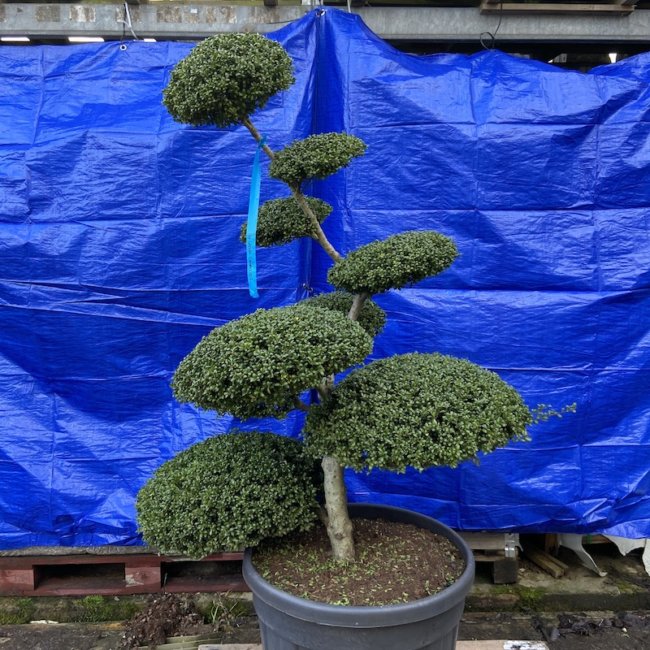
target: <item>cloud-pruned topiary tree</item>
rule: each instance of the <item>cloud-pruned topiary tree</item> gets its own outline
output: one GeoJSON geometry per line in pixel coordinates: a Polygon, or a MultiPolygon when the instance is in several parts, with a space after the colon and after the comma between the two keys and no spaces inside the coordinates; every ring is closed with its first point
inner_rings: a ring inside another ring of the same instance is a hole
{"type": "Polygon", "coordinates": [[[293,66],[282,47],[277,43],[257,34],[236,34],[227,34],[201,42],[175,68],[164,94],[164,103],[171,115],[179,122],[197,126],[213,124],[222,127],[243,123],[251,113],[265,106],[269,99],[279,92],[287,89],[294,83],[293,66]]]}
{"type": "Polygon", "coordinates": [[[276,535],[310,526],[319,507],[337,560],[353,561],[354,547],[343,474],[344,466],[362,470],[381,468],[402,472],[408,467],[453,466],[514,440],[525,440],[533,416],[517,392],[496,375],[467,361],[437,354],[401,354],[360,366],[337,384],[336,374],[363,363],[386,318],[371,296],[398,289],[444,272],[459,254],[450,238],[430,230],[403,232],[359,248],[345,256],[334,248],[320,225],[332,208],[318,199],[305,196],[302,187],[304,180],[329,177],[366,151],[362,140],[344,133],[317,134],[295,142],[276,153],[266,144],[251,120],[251,113],[263,107],[273,94],[287,89],[293,79],[291,59],[280,45],[255,34],[216,36],[201,43],[175,69],[165,93],[165,103],[176,120],[193,125],[244,125],[271,160],[270,175],[286,183],[291,197],[268,201],[260,211],[258,243],[264,246],[280,245],[302,236],[315,239],[334,262],[328,276],[337,291],[305,300],[293,306],[257,311],[215,329],[180,363],[172,383],[176,398],[203,408],[244,418],[262,416],[284,417],[292,408],[306,411],[305,444],[270,442],[276,437],[270,433],[230,434],[197,445],[162,466],[141,492],[137,504],[143,538],[162,549],[199,555],[258,543],[262,535],[276,535]],[[323,505],[317,505],[313,468],[307,458],[320,461],[323,505]]]}
{"type": "Polygon", "coordinates": [[[238,549],[259,543],[263,539],[310,528],[316,517],[314,506],[318,488],[318,469],[297,441],[271,434],[234,430],[228,435],[214,437],[192,446],[161,466],[138,494],[139,523],[150,543],[162,551],[200,557],[219,549],[238,549]]]}
{"type": "MultiPolygon", "coordinates": [[[[318,238],[310,219],[304,212],[295,198],[274,199],[266,202],[259,209],[256,237],[256,246],[267,247],[286,244],[298,238],[305,237],[318,238]]],[[[332,206],[322,200],[311,197],[306,197],[306,201],[319,223],[323,222],[332,211],[332,206]]],[[[246,243],[247,224],[243,223],[241,230],[240,239],[242,243],[246,243]]]]}
{"type": "Polygon", "coordinates": [[[312,305],[299,304],[292,306],[266,310],[262,309],[215,329],[203,339],[181,363],[174,376],[173,391],[180,401],[192,403],[201,408],[234,415],[241,418],[269,416],[282,417],[298,403],[300,394],[319,384],[322,378],[342,371],[364,360],[372,350],[372,338],[357,324],[339,312],[312,305]]]}
{"type": "Polygon", "coordinates": [[[436,275],[448,268],[458,255],[455,244],[447,237],[434,231],[410,231],[391,236],[383,241],[376,241],[359,248],[333,266],[328,273],[328,281],[336,287],[350,292],[370,295],[382,293],[392,289],[399,289],[436,275]]]}
{"type": "Polygon", "coordinates": [[[366,145],[360,138],[343,133],[324,133],[310,136],[303,140],[297,140],[276,154],[273,159],[269,171],[271,176],[284,182],[291,186],[298,187],[303,181],[314,178],[321,179],[325,178],[348,166],[353,158],[363,155],[366,150],[366,145]]]}
{"type": "Polygon", "coordinates": [[[488,452],[515,439],[525,439],[522,423],[527,422],[530,414],[515,389],[501,380],[496,374],[462,359],[436,354],[411,353],[378,360],[354,371],[337,385],[328,400],[310,410],[305,427],[308,450],[312,456],[333,455],[344,465],[359,470],[382,468],[404,473],[408,466],[421,470],[433,466],[456,466],[463,461],[476,459],[480,453],[488,452]]]}

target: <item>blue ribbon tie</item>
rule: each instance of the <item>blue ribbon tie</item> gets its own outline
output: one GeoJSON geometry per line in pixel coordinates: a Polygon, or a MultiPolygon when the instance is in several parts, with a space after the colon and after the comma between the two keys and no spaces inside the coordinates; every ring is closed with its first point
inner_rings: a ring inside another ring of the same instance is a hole
{"type": "Polygon", "coordinates": [[[261,178],[261,168],[260,159],[261,151],[265,143],[265,138],[262,138],[258,144],[254,158],[249,199],[249,204],[247,222],[246,249],[247,261],[247,272],[249,293],[252,298],[258,298],[256,256],[256,236],[260,198],[261,178]]]}

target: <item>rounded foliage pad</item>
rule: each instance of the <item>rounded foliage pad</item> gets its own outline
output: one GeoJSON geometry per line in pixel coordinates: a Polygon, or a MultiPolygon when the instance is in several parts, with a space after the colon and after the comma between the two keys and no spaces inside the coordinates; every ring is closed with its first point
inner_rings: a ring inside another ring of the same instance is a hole
{"type": "Polygon", "coordinates": [[[479,453],[488,452],[513,440],[527,440],[526,426],[531,423],[531,414],[516,390],[493,373],[466,360],[435,354],[416,353],[396,356],[374,362],[353,372],[334,388],[331,398],[322,405],[312,407],[305,426],[308,448],[313,455],[333,455],[341,464],[358,470],[380,468],[402,472],[410,466],[420,470],[437,465],[455,466],[462,461],[476,458],[479,453]]]}
{"type": "Polygon", "coordinates": [[[161,466],[138,494],[136,506],[139,526],[146,542],[163,553],[178,553],[194,557],[201,557],[215,552],[234,551],[258,544],[262,539],[310,528],[317,514],[316,493],[317,465],[305,456],[303,446],[296,441],[269,433],[233,431],[229,434],[214,437],[194,445],[161,466]]]}
{"type": "Polygon", "coordinates": [[[312,178],[322,179],[347,166],[353,158],[365,153],[366,145],[360,138],[344,133],[326,133],[310,136],[302,140],[295,141],[284,149],[276,153],[269,169],[270,176],[283,181],[292,186],[297,186],[304,180],[312,178]]]}
{"type": "Polygon", "coordinates": [[[352,293],[363,293],[376,294],[414,284],[422,280],[440,273],[449,267],[458,255],[458,250],[452,240],[434,231],[408,231],[390,237],[384,240],[370,243],[352,252],[344,259],[336,263],[328,272],[328,281],[336,287],[352,293]]]}
{"type": "Polygon", "coordinates": [[[217,328],[201,340],[194,350],[181,362],[175,374],[172,386],[175,395],[179,401],[192,403],[201,408],[232,414],[241,418],[268,416],[281,417],[294,407],[294,400],[304,391],[320,385],[324,377],[337,373],[363,361],[372,349],[372,340],[360,326],[339,313],[321,308],[298,305],[267,310],[262,309],[217,328]]]}
{"type": "MultiPolygon", "coordinates": [[[[286,244],[297,238],[307,237],[317,238],[314,227],[310,219],[303,211],[294,197],[270,200],[260,206],[256,236],[256,245],[263,247],[286,244]]],[[[305,197],[318,222],[322,223],[332,210],[332,206],[322,200],[311,197],[305,197]]],[[[239,237],[242,242],[246,242],[247,224],[243,223],[239,237]]]]}
{"type": "MultiPolygon", "coordinates": [[[[354,296],[348,292],[338,291],[322,294],[303,300],[300,304],[306,306],[314,306],[333,310],[345,315],[349,313],[352,305],[354,296]]],[[[374,338],[384,327],[386,319],[385,313],[374,301],[367,299],[364,303],[357,322],[366,331],[368,335],[374,338]]]]}
{"type": "Polygon", "coordinates": [[[280,91],[288,89],[294,82],[292,61],[280,44],[257,34],[232,33],[214,36],[201,42],[183,59],[175,67],[164,93],[163,102],[176,121],[197,126],[213,124],[222,127],[240,123],[255,111],[264,106],[271,97],[280,91]]]}

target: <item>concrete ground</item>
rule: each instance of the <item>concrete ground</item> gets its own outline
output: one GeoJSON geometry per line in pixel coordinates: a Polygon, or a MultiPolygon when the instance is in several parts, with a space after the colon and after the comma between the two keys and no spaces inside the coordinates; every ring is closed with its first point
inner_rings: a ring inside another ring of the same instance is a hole
{"type": "MultiPolygon", "coordinates": [[[[548,650],[548,646],[543,642],[525,641],[491,640],[489,641],[458,641],[457,650],[548,650]]],[[[262,646],[258,644],[211,644],[198,646],[198,650],[262,650],[262,646]]]]}
{"type": "MultiPolygon", "coordinates": [[[[643,624],[639,627],[622,628],[603,623],[616,617],[612,612],[582,613],[575,619],[580,626],[574,630],[566,628],[552,635],[553,630],[558,630],[558,613],[515,614],[511,613],[466,613],[461,624],[457,650],[647,650],[650,646],[650,614],[646,612],[636,614],[643,617],[643,624]],[[543,634],[547,630],[549,641],[543,634]]],[[[73,624],[6,626],[0,630],[0,650],[118,650],[122,633],[122,624],[73,624]]],[[[213,646],[214,650],[260,650],[258,633],[254,624],[245,623],[239,634],[239,643],[234,645],[224,644],[213,646]]]]}
{"type": "MultiPolygon", "coordinates": [[[[520,560],[519,581],[514,585],[492,585],[488,566],[479,564],[475,585],[467,601],[459,636],[462,641],[481,641],[481,644],[459,644],[458,650],[514,650],[518,647],[511,642],[520,640],[536,642],[539,646],[529,645],[530,650],[546,647],[550,650],[646,650],[650,647],[650,577],[646,574],[639,553],[622,558],[613,546],[595,546],[590,549],[600,568],[607,572],[607,576],[600,577],[583,567],[570,551],[563,550],[560,557],[569,566],[566,576],[553,578],[525,559],[520,560]],[[510,645],[506,645],[495,639],[510,640],[510,645]]],[[[123,623],[41,623],[0,626],[0,650],[118,650],[123,630],[123,623]]],[[[219,643],[260,644],[256,618],[248,615],[238,620],[236,626],[221,634],[219,643]]],[[[34,599],[34,619],[64,620],[65,599],[42,599],[34,599]]],[[[0,613],[9,607],[10,599],[0,599],[0,613]]],[[[519,650],[527,647],[520,644],[519,650]]]]}

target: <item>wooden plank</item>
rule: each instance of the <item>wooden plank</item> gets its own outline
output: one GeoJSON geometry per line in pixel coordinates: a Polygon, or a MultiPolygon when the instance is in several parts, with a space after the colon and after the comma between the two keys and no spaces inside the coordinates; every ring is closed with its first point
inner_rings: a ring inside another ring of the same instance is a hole
{"type": "Polygon", "coordinates": [[[524,551],[525,555],[535,564],[551,575],[555,578],[559,578],[565,574],[568,566],[544,551],[540,549],[530,548],[526,548],[524,551]]]}
{"type": "Polygon", "coordinates": [[[460,534],[470,547],[473,550],[497,550],[503,552],[505,548],[505,538],[503,533],[466,532],[461,532],[460,534]]]}
{"type": "Polygon", "coordinates": [[[507,546],[517,545],[518,541],[516,535],[507,533],[473,532],[463,531],[459,531],[459,533],[470,547],[473,551],[496,551],[503,555],[507,546]]]}
{"type": "Polygon", "coordinates": [[[456,645],[456,650],[548,650],[548,646],[542,641],[458,641],[456,645]]]}
{"type": "Polygon", "coordinates": [[[130,593],[154,593],[160,591],[162,585],[161,568],[160,562],[157,566],[149,566],[138,564],[126,563],[124,571],[125,575],[125,584],[130,593]]]}
{"type": "Polygon", "coordinates": [[[556,534],[550,533],[546,533],[544,536],[544,550],[547,554],[552,552],[556,553],[559,547],[558,542],[558,538],[556,534]]]}
{"type": "Polygon", "coordinates": [[[231,576],[225,576],[219,579],[207,580],[203,580],[192,578],[175,577],[167,582],[163,587],[163,591],[169,593],[193,593],[200,592],[211,593],[240,592],[249,591],[248,587],[241,576],[235,575],[231,576]]]}
{"type": "MultiPolygon", "coordinates": [[[[150,554],[104,555],[75,555],[37,556],[0,556],[0,569],[27,569],[36,566],[71,565],[128,563],[133,565],[137,564],[143,566],[156,566],[163,562],[175,562],[188,561],[192,559],[182,556],[169,556],[150,554]]],[[[207,556],[199,560],[191,560],[199,562],[239,561],[243,559],[243,552],[229,552],[207,556]]]]}
{"type": "Polygon", "coordinates": [[[487,563],[491,563],[503,560],[505,556],[503,554],[487,553],[474,553],[475,562],[480,563],[480,562],[487,563]]]}
{"type": "MultiPolygon", "coordinates": [[[[244,554],[243,552],[225,552],[223,553],[215,554],[204,557],[201,561],[238,561],[243,560],[244,554]]],[[[173,555],[173,559],[178,559],[179,561],[184,558],[177,558],[173,555]]]]}
{"type": "MultiPolygon", "coordinates": [[[[542,641],[456,641],[456,650],[548,650],[548,646],[542,641]]],[[[208,643],[199,645],[199,650],[262,650],[262,646],[258,644],[238,643],[208,643]]]]}
{"type": "Polygon", "coordinates": [[[186,592],[206,591],[210,592],[243,591],[248,590],[237,567],[218,566],[222,563],[242,562],[243,552],[214,554],[199,561],[180,556],[162,556],[150,554],[41,556],[14,556],[0,557],[0,595],[25,596],[82,596],[91,594],[106,595],[122,595],[138,593],[159,593],[163,591],[186,592]],[[218,576],[202,575],[192,575],[198,567],[209,571],[229,571],[218,576]],[[167,585],[163,585],[162,571],[172,574],[167,585]]]}
{"type": "Polygon", "coordinates": [[[33,591],[35,587],[35,575],[33,569],[29,568],[27,569],[4,569],[0,570],[0,594],[15,595],[21,595],[25,592],[33,591]]]}
{"type": "Polygon", "coordinates": [[[64,584],[57,582],[53,584],[49,582],[29,593],[25,592],[21,595],[42,596],[57,596],[55,597],[69,596],[82,597],[90,595],[112,596],[129,595],[130,592],[124,588],[108,586],[99,583],[85,583],[82,585],[74,585],[64,584]]]}
{"type": "Polygon", "coordinates": [[[199,650],[263,650],[262,645],[258,644],[202,644],[199,646],[199,650]]]}
{"type": "Polygon", "coordinates": [[[518,561],[513,558],[502,558],[492,564],[492,578],[494,584],[513,584],[518,582],[518,561]]]}

